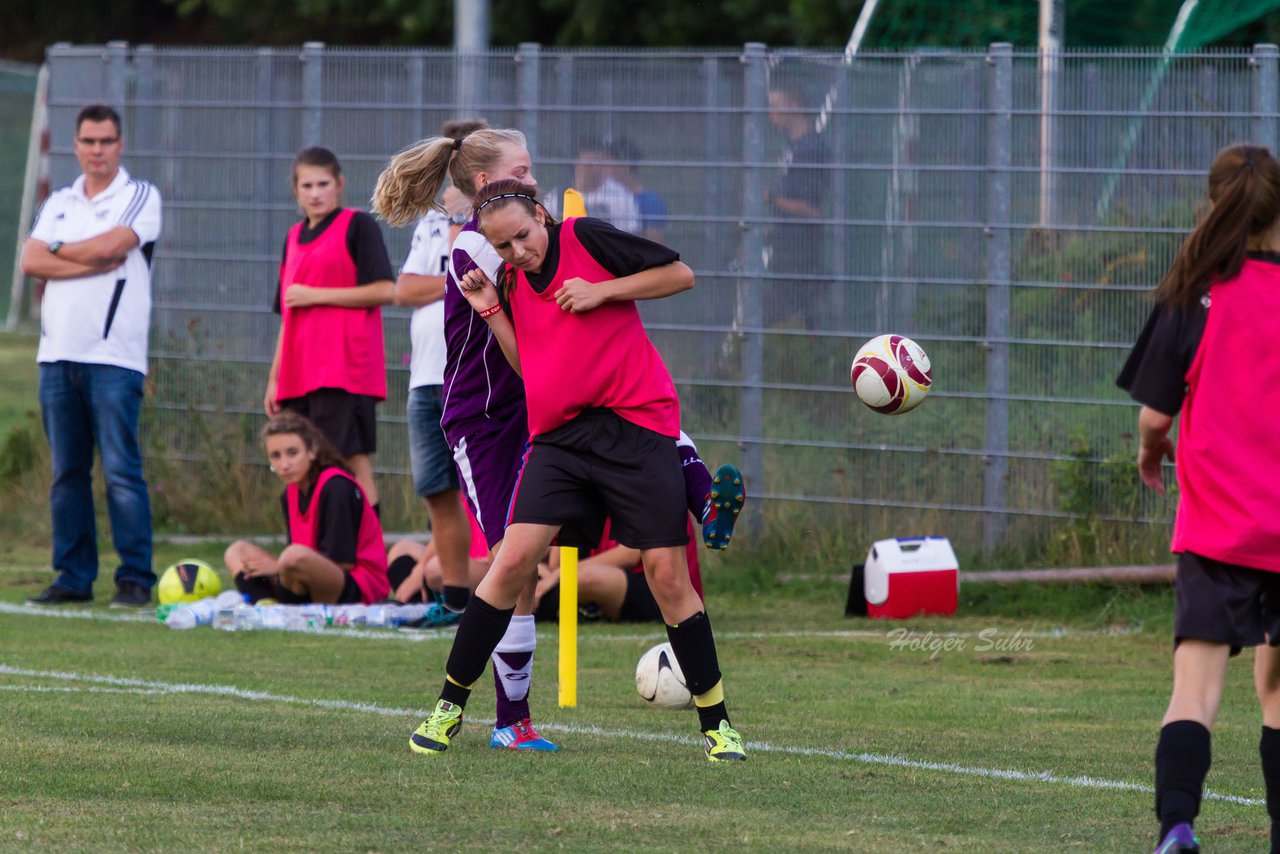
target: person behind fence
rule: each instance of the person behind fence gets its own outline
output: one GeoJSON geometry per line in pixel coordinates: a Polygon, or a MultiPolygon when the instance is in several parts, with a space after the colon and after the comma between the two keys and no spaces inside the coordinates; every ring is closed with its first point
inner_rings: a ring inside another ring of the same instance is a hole
{"type": "MultiPolygon", "coordinates": [[[[639,172],[639,162],[641,155],[638,148],[627,138],[619,137],[609,142],[609,154],[613,162],[609,175],[630,192],[636,204],[640,220],[638,233],[645,238],[658,243],[665,243],[668,212],[666,201],[662,195],[645,187],[639,172]]],[[[588,213],[593,209],[588,205],[588,213]]]]}
{"type": "Polygon", "coordinates": [[[297,154],[292,169],[293,192],[304,217],[289,230],[284,245],[273,309],[281,315],[281,325],[264,397],[264,409],[269,418],[287,409],[310,418],[342,455],[376,511],[379,503],[370,456],[376,451],[375,404],[386,398],[386,377],[380,305],[392,302],[394,289],[392,266],[378,225],[367,213],[341,206],[344,179],[338,158],[328,149],[313,146],[297,154]]]}
{"type": "Polygon", "coordinates": [[[609,139],[586,141],[580,146],[575,163],[574,177],[575,187],[582,195],[584,206],[593,218],[604,220],[622,231],[639,234],[641,230],[641,212],[635,195],[615,177],[616,163],[609,139]]]}
{"type": "Polygon", "coordinates": [[[41,307],[41,335],[37,354],[42,422],[51,450],[52,567],[58,576],[43,592],[27,600],[29,604],[48,605],[91,601],[99,567],[92,480],[95,444],[101,457],[112,539],[119,557],[112,608],[147,606],[154,583],[151,508],[138,439],[139,417],[147,365],[151,302],[151,266],[154,247],[161,230],[161,195],[150,182],[132,177],[121,164],[125,141],[119,115],[109,106],[93,105],[82,108],[75,121],[74,151],[83,173],[70,186],[54,192],[41,208],[21,253],[22,272],[47,281],[41,307]]]}
{"type": "Polygon", "coordinates": [[[829,181],[828,174],[820,167],[829,160],[825,142],[816,130],[811,98],[797,81],[784,78],[771,84],[768,96],[770,121],[786,135],[787,146],[781,161],[782,169],[765,195],[773,221],[766,230],[767,266],[771,280],[766,291],[764,306],[766,324],[777,325],[799,322],[812,329],[828,315],[830,286],[821,279],[825,263],[824,227],[821,222],[829,181]]]}
{"type": "Polygon", "coordinates": [[[670,373],[645,332],[634,300],[662,298],[693,287],[693,273],[672,250],[584,217],[557,224],[536,200],[537,187],[514,179],[487,184],[475,197],[478,226],[505,263],[497,287],[482,271],[472,270],[460,283],[470,304],[487,322],[508,359],[519,368],[525,383],[531,444],[512,505],[504,543],[462,619],[446,667],[445,682],[434,711],[411,737],[420,752],[444,752],[457,732],[470,691],[510,620],[517,595],[536,574],[537,564],[563,525],[597,513],[601,499],[619,541],[639,549],[649,586],[659,604],[673,648],[694,695],[709,761],[745,760],[742,738],[730,723],[711,625],[690,580],[684,552],[687,542],[684,480],[675,441],[679,433],[679,407],[670,373]]]}
{"type": "Polygon", "coordinates": [[[1161,852],[1199,851],[1194,829],[1211,757],[1211,734],[1222,696],[1228,660],[1246,647],[1255,647],[1254,678],[1262,715],[1259,749],[1270,822],[1271,852],[1280,852],[1280,514],[1280,458],[1275,450],[1280,431],[1280,244],[1280,164],[1266,148],[1237,144],[1218,153],[1208,171],[1209,212],[1188,236],[1155,293],[1156,303],[1117,381],[1139,403],[1137,468],[1143,484],[1163,494],[1163,461],[1176,459],[1171,427],[1179,418],[1176,471],[1179,494],[1170,550],[1177,554],[1172,692],[1155,750],[1155,799],[1161,852]]]}
{"type": "Polygon", "coordinates": [[[313,422],[288,410],[271,419],[261,431],[269,466],[285,487],[280,499],[288,544],[278,556],[246,540],[232,542],[223,558],[236,586],[251,601],[274,600],[282,604],[323,603],[373,604],[386,598],[390,589],[381,525],[369,501],[344,460],[313,422]]]}

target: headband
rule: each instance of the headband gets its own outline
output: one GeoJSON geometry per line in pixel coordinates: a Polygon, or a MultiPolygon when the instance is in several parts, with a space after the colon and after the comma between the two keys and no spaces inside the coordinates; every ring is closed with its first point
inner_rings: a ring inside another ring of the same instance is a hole
{"type": "Polygon", "coordinates": [[[504,199],[518,198],[527,200],[537,205],[537,201],[530,195],[522,193],[505,193],[493,197],[485,201],[476,210],[478,214],[481,211],[488,205],[496,201],[504,199]]]}

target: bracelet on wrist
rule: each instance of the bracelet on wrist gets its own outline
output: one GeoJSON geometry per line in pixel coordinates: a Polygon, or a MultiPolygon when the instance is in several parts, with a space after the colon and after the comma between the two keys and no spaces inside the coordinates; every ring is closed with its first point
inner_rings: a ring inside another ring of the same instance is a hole
{"type": "Polygon", "coordinates": [[[496,314],[502,310],[501,304],[497,303],[490,307],[480,311],[479,311],[480,318],[487,318],[496,314]]]}

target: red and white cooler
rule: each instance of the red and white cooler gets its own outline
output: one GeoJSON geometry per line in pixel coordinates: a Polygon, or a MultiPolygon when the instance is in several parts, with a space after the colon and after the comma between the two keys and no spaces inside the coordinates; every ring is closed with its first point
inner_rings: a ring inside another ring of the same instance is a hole
{"type": "Polygon", "coordinates": [[[864,586],[868,617],[877,618],[906,618],[921,614],[951,615],[957,611],[959,582],[958,563],[948,539],[944,537],[927,536],[923,537],[887,539],[873,543],[865,565],[864,586]]]}

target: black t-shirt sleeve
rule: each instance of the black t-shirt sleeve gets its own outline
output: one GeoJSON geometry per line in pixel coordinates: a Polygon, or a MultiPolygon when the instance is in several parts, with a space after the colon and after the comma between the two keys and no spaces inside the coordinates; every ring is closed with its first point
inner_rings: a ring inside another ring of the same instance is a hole
{"type": "Polygon", "coordinates": [[[362,492],[356,484],[345,477],[335,476],[326,483],[319,496],[316,550],[338,564],[354,564],[356,559],[358,532],[364,510],[362,492]]]}
{"type": "Polygon", "coordinates": [[[603,220],[587,217],[574,220],[574,232],[579,241],[591,256],[615,277],[620,278],[681,260],[679,254],[670,248],[634,234],[620,230],[603,220]]]}
{"type": "Polygon", "coordinates": [[[1157,303],[1151,313],[1116,381],[1117,385],[1128,392],[1135,401],[1170,416],[1178,414],[1186,395],[1185,377],[1191,365],[1203,334],[1206,318],[1205,308],[1198,304],[1187,310],[1180,309],[1157,303]]]}
{"type": "Polygon", "coordinates": [[[284,267],[287,256],[289,239],[287,235],[282,245],[281,260],[274,291],[273,306],[273,311],[277,314],[282,314],[282,309],[281,296],[283,285],[283,278],[284,267]]]}
{"type": "Polygon", "coordinates": [[[385,280],[394,280],[394,274],[388,251],[376,222],[369,214],[362,211],[356,211],[350,220],[346,240],[348,250],[356,266],[356,283],[362,285],[385,280]]]}

